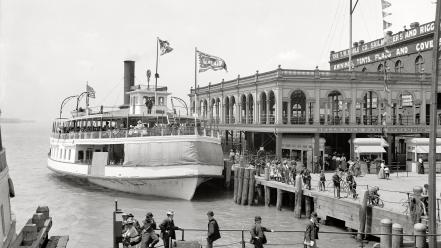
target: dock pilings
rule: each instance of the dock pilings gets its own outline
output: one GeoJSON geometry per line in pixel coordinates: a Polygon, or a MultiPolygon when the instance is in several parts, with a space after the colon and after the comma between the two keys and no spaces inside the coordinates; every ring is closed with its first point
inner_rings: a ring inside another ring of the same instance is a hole
{"type": "MultiPolygon", "coordinates": [[[[253,205],[255,196],[256,196],[255,191],[256,187],[255,186],[256,183],[255,178],[256,170],[250,167],[246,168],[241,166],[234,169],[234,193],[233,200],[236,204],[247,205],[253,205]]],[[[259,192],[257,195],[259,196],[259,192]]]]}

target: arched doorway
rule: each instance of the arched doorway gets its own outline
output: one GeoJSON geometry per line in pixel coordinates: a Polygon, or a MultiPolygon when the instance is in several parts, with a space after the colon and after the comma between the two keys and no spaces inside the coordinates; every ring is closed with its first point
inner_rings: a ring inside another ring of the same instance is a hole
{"type": "Polygon", "coordinates": [[[288,120],[288,124],[305,124],[306,120],[306,97],[303,91],[299,90],[296,90],[291,94],[290,99],[290,103],[291,109],[290,116],[290,120],[288,120]]]}

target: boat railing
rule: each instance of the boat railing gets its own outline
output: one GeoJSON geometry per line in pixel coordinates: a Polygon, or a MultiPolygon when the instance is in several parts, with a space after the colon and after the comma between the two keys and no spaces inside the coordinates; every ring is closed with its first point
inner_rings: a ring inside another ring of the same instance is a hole
{"type": "Polygon", "coordinates": [[[52,133],[51,137],[58,139],[96,139],[119,138],[144,137],[153,136],[174,136],[193,135],[213,137],[219,138],[220,134],[218,129],[211,128],[197,127],[156,127],[152,128],[144,128],[122,129],[112,129],[100,131],[86,131],[63,133],[52,133]]]}

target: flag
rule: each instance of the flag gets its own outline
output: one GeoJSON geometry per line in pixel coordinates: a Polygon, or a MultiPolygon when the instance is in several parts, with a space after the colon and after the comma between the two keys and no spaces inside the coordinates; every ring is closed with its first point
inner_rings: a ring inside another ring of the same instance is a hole
{"type": "Polygon", "coordinates": [[[381,0],[382,6],[383,11],[386,7],[387,8],[391,6],[391,3],[385,0],[381,0]]]}
{"type": "Polygon", "coordinates": [[[172,51],[173,51],[173,48],[170,47],[170,43],[168,41],[162,40],[158,38],[158,40],[160,44],[161,55],[163,55],[172,51]]]}
{"type": "Polygon", "coordinates": [[[210,69],[215,70],[220,70],[225,69],[226,72],[227,70],[227,66],[224,60],[218,57],[211,55],[198,51],[199,63],[199,72],[204,72],[210,69]]]}
{"type": "Polygon", "coordinates": [[[86,87],[86,91],[89,97],[91,98],[95,98],[95,92],[93,88],[87,84],[86,87]]]}
{"type": "Polygon", "coordinates": [[[393,13],[382,11],[382,14],[383,18],[384,18],[392,14],[393,13]]]}
{"type": "Polygon", "coordinates": [[[385,30],[392,26],[392,23],[388,22],[384,20],[383,21],[383,30],[385,30]]]}

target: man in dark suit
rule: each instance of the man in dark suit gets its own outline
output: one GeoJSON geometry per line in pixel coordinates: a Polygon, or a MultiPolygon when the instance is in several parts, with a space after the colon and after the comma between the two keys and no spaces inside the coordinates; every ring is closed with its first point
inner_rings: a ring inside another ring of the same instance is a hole
{"type": "Polygon", "coordinates": [[[176,239],[175,230],[181,230],[179,227],[175,226],[173,219],[174,215],[174,211],[169,210],[167,213],[167,218],[163,220],[163,221],[159,226],[159,227],[161,231],[161,238],[163,239],[164,247],[165,248],[169,248],[170,246],[170,240],[176,239]]]}
{"type": "Polygon", "coordinates": [[[317,214],[318,213],[314,212],[311,214],[311,218],[306,227],[306,230],[304,236],[304,248],[312,247],[316,248],[316,241],[318,238],[319,225],[318,222],[317,218],[317,214]]]}
{"type": "Polygon", "coordinates": [[[273,232],[273,230],[267,228],[262,226],[261,223],[262,219],[260,216],[256,216],[255,219],[255,223],[250,230],[251,238],[251,243],[255,245],[253,246],[256,248],[263,248],[263,244],[266,244],[267,242],[266,237],[264,233],[266,231],[273,232]]]}
{"type": "Polygon", "coordinates": [[[208,223],[207,242],[207,248],[212,248],[213,246],[213,242],[221,238],[219,228],[217,221],[213,218],[214,214],[213,211],[208,211],[207,213],[208,219],[208,223]]]}

